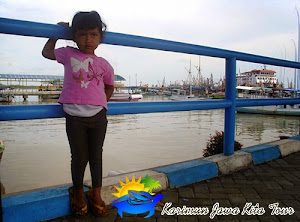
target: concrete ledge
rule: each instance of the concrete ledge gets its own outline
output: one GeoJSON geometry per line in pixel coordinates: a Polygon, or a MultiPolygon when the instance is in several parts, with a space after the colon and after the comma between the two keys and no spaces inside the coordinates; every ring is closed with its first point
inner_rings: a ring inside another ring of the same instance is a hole
{"type": "Polygon", "coordinates": [[[118,192],[117,191],[115,187],[121,187],[120,182],[121,181],[124,183],[126,183],[125,179],[126,177],[131,181],[134,174],[135,178],[135,181],[137,181],[139,177],[140,177],[144,178],[146,175],[151,176],[154,180],[158,180],[160,183],[161,187],[157,189],[153,190],[153,192],[158,192],[162,190],[166,190],[168,186],[168,179],[166,175],[152,170],[143,170],[145,171],[140,171],[123,174],[118,175],[110,177],[103,178],[103,185],[101,193],[102,193],[102,197],[106,204],[110,204],[118,197],[116,197],[110,194],[114,193],[118,192]]]}
{"type": "Polygon", "coordinates": [[[224,175],[228,174],[244,169],[248,168],[252,163],[252,157],[250,153],[241,151],[238,151],[233,154],[235,155],[228,156],[224,156],[224,154],[221,154],[215,155],[205,158],[205,160],[211,161],[215,162],[218,166],[219,173],[220,175],[224,175]]]}
{"type": "Polygon", "coordinates": [[[273,142],[267,144],[269,145],[278,146],[282,157],[289,155],[293,153],[298,152],[300,151],[300,136],[298,141],[295,137],[287,139],[273,142]]]}
{"type": "Polygon", "coordinates": [[[70,214],[69,200],[68,191],[69,186],[64,186],[64,187],[48,189],[24,194],[6,197],[2,199],[3,215],[3,221],[8,222],[25,221],[23,222],[32,221],[39,221],[58,217],[68,215],[70,214]]]}
{"type": "Polygon", "coordinates": [[[170,185],[171,187],[188,185],[199,181],[212,178],[217,176],[218,175],[218,171],[217,164],[211,161],[199,160],[192,160],[194,161],[190,161],[171,165],[163,167],[157,168],[155,170],[166,174],[169,180],[170,185]]]}
{"type": "Polygon", "coordinates": [[[256,164],[258,164],[272,160],[277,158],[280,157],[280,152],[278,147],[274,145],[270,145],[265,144],[261,145],[260,145],[242,149],[243,151],[248,152],[252,154],[253,163],[256,164]]]}
{"type": "MultiPolygon", "coordinates": [[[[39,221],[63,216],[71,214],[68,191],[69,186],[64,186],[62,187],[52,188],[6,197],[2,198],[3,216],[3,220],[6,222],[13,222],[20,221],[24,222],[28,221],[39,221]]],[[[152,170],[146,170],[144,171],[140,171],[103,178],[102,197],[106,204],[111,204],[113,200],[117,198],[110,194],[117,192],[114,186],[121,187],[120,181],[126,183],[125,178],[127,177],[131,181],[134,174],[136,182],[140,177],[144,178],[147,174],[155,180],[159,180],[161,185],[160,188],[153,190],[153,192],[158,192],[167,189],[168,185],[168,180],[166,175],[152,170]]],[[[89,189],[85,187],[85,192],[89,189]]]]}

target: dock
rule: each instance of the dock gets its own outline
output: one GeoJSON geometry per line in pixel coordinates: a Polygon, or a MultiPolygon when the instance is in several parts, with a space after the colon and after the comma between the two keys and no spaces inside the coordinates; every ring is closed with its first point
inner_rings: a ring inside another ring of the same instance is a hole
{"type": "Polygon", "coordinates": [[[20,96],[24,96],[24,95],[28,96],[43,95],[60,95],[61,93],[61,91],[16,91],[15,90],[14,95],[20,96]]]}
{"type": "Polygon", "coordinates": [[[26,90],[17,90],[13,91],[13,93],[9,91],[5,91],[1,94],[5,95],[20,96],[24,99],[25,102],[27,100],[29,96],[38,96],[39,98],[46,99],[52,99],[50,98],[58,99],[61,93],[61,91],[50,91],[26,90]]]}
{"type": "Polygon", "coordinates": [[[22,96],[24,100],[27,100],[28,96],[38,96],[42,98],[58,98],[61,93],[62,84],[63,82],[64,76],[54,75],[40,75],[18,74],[0,74],[0,83],[2,82],[10,88],[1,92],[5,95],[5,94],[13,96],[22,96]],[[37,85],[27,85],[31,83],[39,84],[37,85]]]}

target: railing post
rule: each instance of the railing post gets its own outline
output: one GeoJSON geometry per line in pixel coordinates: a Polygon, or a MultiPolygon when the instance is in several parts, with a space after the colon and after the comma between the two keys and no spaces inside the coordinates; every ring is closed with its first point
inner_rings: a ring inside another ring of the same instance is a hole
{"type": "Polygon", "coordinates": [[[235,56],[230,58],[226,58],[226,78],[225,99],[230,101],[232,104],[230,107],[225,109],[225,117],[224,144],[223,148],[224,152],[224,155],[229,156],[233,154],[234,152],[235,127],[235,121],[236,99],[236,60],[235,56]]]}

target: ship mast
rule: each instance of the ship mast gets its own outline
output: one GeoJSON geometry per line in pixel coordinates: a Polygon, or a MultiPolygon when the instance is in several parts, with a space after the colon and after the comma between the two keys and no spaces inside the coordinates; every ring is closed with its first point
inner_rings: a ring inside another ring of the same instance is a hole
{"type": "Polygon", "coordinates": [[[188,84],[190,85],[192,81],[191,68],[191,58],[190,61],[190,66],[188,70],[185,66],[185,68],[188,73],[188,84]]]}
{"type": "Polygon", "coordinates": [[[190,65],[189,69],[185,68],[188,73],[188,83],[190,90],[189,88],[190,94],[191,96],[192,92],[192,81],[191,66],[191,58],[190,60],[190,65]]]}
{"type": "Polygon", "coordinates": [[[200,62],[200,58],[201,58],[199,55],[199,66],[195,66],[196,69],[198,73],[198,84],[200,88],[202,82],[201,79],[201,73],[200,62]]]}
{"type": "MultiPolygon", "coordinates": [[[[295,7],[297,15],[298,33],[297,32],[298,36],[298,63],[300,60],[300,49],[299,51],[300,45],[300,35],[299,28],[300,30],[299,25],[300,27],[299,18],[299,13],[297,7],[295,7]]],[[[295,71],[295,76],[294,84],[295,94],[298,88],[299,90],[300,86],[300,71],[298,68],[297,72],[297,76],[296,77],[296,73],[295,71]],[[296,81],[297,79],[297,83],[296,81]]]]}

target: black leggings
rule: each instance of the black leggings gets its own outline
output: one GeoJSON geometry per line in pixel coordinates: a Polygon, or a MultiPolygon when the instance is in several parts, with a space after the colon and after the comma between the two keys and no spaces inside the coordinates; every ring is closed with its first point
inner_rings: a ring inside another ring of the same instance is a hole
{"type": "Polygon", "coordinates": [[[89,161],[92,181],[92,186],[95,188],[102,186],[102,147],[104,142],[107,126],[106,109],[103,108],[99,113],[94,116],[90,117],[79,117],[73,116],[66,114],[66,130],[70,146],[71,154],[71,168],[72,178],[74,189],[81,189],[83,186],[83,182],[84,174],[86,166],[89,161]]]}

